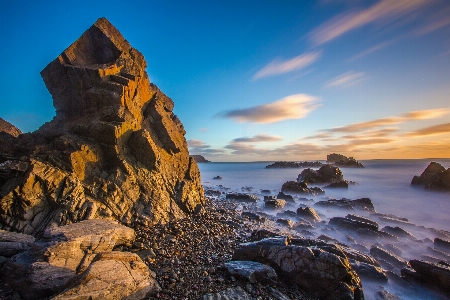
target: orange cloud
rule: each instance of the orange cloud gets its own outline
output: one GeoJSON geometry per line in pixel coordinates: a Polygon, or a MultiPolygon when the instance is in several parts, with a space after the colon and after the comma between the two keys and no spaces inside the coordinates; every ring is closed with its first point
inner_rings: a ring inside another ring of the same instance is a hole
{"type": "Polygon", "coordinates": [[[414,137],[432,135],[445,134],[450,133],[450,123],[443,123],[445,124],[441,124],[433,126],[423,128],[416,131],[405,134],[408,136],[412,136],[414,137]]]}
{"type": "Polygon", "coordinates": [[[277,75],[286,73],[290,72],[304,68],[318,60],[321,56],[321,52],[312,52],[297,56],[289,60],[283,61],[278,59],[271,62],[256,73],[253,77],[253,79],[257,79],[269,76],[277,75]]]}
{"type": "Polygon", "coordinates": [[[272,123],[279,122],[291,119],[299,119],[305,117],[312,111],[319,107],[317,103],[317,98],[304,94],[295,94],[274,102],[244,109],[238,109],[220,113],[219,116],[226,118],[230,118],[238,122],[263,123],[272,123]]]}

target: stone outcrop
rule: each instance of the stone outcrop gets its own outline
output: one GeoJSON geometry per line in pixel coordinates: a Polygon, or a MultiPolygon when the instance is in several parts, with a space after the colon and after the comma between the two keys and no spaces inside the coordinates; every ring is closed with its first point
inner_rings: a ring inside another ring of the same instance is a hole
{"type": "Polygon", "coordinates": [[[119,245],[131,245],[135,238],[134,230],[119,224],[114,221],[97,219],[82,221],[78,223],[47,229],[40,239],[33,242],[34,238],[30,236],[16,236],[16,240],[27,241],[28,249],[11,257],[4,265],[2,274],[2,280],[8,283],[20,294],[23,299],[39,299],[54,296],[61,293],[56,299],[118,299],[140,299],[158,291],[159,287],[154,275],[136,254],[127,252],[111,251],[119,245]]]}
{"type": "Polygon", "coordinates": [[[298,176],[297,180],[298,182],[317,183],[332,183],[344,181],[343,175],[341,170],[337,167],[330,165],[324,165],[318,170],[314,170],[309,168],[302,171],[298,176]]]}
{"type": "Polygon", "coordinates": [[[360,168],[364,168],[363,164],[359,162],[352,157],[347,157],[343,155],[334,153],[332,154],[327,155],[327,163],[330,163],[335,165],[339,167],[347,167],[360,168]]]}
{"type": "Polygon", "coordinates": [[[53,98],[56,114],[55,118],[31,134],[23,134],[13,140],[0,138],[3,153],[0,157],[0,228],[39,236],[49,225],[64,225],[93,218],[113,219],[132,227],[139,223],[145,226],[184,217],[205,202],[198,168],[194,159],[189,157],[184,128],[180,121],[173,113],[174,102],[150,82],[145,70],[146,63],[142,54],[131,46],[118,31],[106,19],[101,18],[40,73],[53,98]]]}
{"type": "Polygon", "coordinates": [[[15,126],[5,120],[1,118],[0,119],[0,133],[2,133],[2,132],[10,135],[14,137],[18,137],[21,133],[22,134],[21,130],[19,129],[15,126]]]}
{"type": "Polygon", "coordinates": [[[233,260],[247,260],[254,261],[269,265],[275,269],[279,278],[297,285],[308,292],[314,297],[322,299],[364,299],[360,278],[351,267],[349,261],[344,254],[340,256],[319,248],[299,245],[294,244],[294,240],[291,245],[286,238],[271,238],[261,240],[262,241],[241,244],[235,251],[233,255],[233,260]]]}
{"type": "Polygon", "coordinates": [[[401,275],[409,279],[413,279],[426,284],[434,286],[446,293],[450,293],[450,265],[443,263],[432,263],[427,261],[417,260],[409,260],[412,270],[408,268],[402,269],[401,275]]]}
{"type": "Polygon", "coordinates": [[[431,162],[423,172],[420,176],[414,176],[411,182],[411,185],[421,185],[425,187],[425,189],[429,190],[446,191],[450,191],[450,168],[446,169],[440,164],[435,162],[431,162]]]}
{"type": "Polygon", "coordinates": [[[194,159],[197,163],[204,163],[211,162],[201,155],[190,155],[190,157],[194,159]]]}

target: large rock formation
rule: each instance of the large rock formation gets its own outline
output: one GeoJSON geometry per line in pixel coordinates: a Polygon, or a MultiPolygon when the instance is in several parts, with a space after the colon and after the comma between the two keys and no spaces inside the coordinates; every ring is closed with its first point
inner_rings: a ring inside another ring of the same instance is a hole
{"type": "Polygon", "coordinates": [[[115,219],[128,226],[139,224],[148,225],[182,217],[191,212],[204,201],[199,171],[195,160],[189,156],[183,125],[173,113],[174,102],[150,82],[145,70],[146,63],[142,54],[131,46],[108,20],[101,18],[41,72],[44,81],[53,98],[56,114],[55,118],[33,133],[1,140],[0,171],[0,228],[35,235],[41,232],[51,224],[62,225],[94,218],[115,219]]]}
{"type": "Polygon", "coordinates": [[[360,168],[364,168],[364,166],[359,162],[352,157],[349,157],[339,154],[334,153],[332,154],[327,155],[327,163],[330,163],[340,167],[349,167],[360,168]]]}
{"type": "Polygon", "coordinates": [[[435,162],[431,162],[423,172],[420,176],[414,176],[412,180],[411,185],[421,185],[425,187],[425,189],[431,190],[446,191],[450,191],[450,168],[446,169],[440,164],[435,162]]]}

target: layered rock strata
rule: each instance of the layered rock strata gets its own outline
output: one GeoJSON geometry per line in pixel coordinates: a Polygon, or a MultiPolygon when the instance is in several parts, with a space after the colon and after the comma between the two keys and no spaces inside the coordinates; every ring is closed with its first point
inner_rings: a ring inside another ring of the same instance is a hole
{"type": "Polygon", "coordinates": [[[0,168],[0,225],[3,229],[35,235],[44,231],[50,224],[63,225],[94,218],[115,219],[128,226],[146,225],[178,219],[195,210],[204,200],[199,171],[195,160],[189,156],[183,125],[173,112],[174,102],[151,83],[145,70],[146,63],[142,54],[131,46],[108,20],[101,18],[41,72],[44,81],[53,98],[57,116],[34,133],[21,135],[17,138],[2,140],[0,168]]]}

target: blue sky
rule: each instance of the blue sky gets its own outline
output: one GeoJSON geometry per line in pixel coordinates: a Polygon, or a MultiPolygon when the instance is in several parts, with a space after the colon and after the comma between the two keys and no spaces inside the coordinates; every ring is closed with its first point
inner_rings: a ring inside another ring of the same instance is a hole
{"type": "Polygon", "coordinates": [[[450,157],[450,2],[445,0],[389,0],[367,1],[344,0],[289,1],[16,1],[1,1],[0,18],[1,61],[0,117],[14,124],[25,132],[34,131],[54,116],[52,99],[38,73],[74,41],[100,17],[106,17],[147,60],[150,80],[175,101],[175,112],[184,124],[191,154],[201,154],[214,161],[299,160],[324,159],[328,153],[337,152],[360,159],[450,157]]]}

